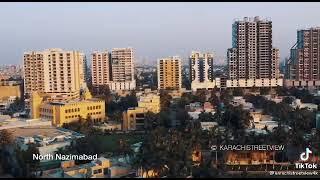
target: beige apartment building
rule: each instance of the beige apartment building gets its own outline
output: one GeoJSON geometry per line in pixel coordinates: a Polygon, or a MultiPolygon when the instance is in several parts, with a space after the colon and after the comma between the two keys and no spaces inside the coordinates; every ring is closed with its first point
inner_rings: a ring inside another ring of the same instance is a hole
{"type": "MultiPolygon", "coordinates": [[[[242,20],[237,20],[233,23],[232,28],[232,48],[228,49],[227,58],[228,56],[228,72],[229,80],[232,81],[238,80],[240,81],[253,80],[253,87],[257,79],[262,79],[260,80],[264,82],[267,78],[270,81],[277,81],[279,78],[279,50],[272,47],[272,21],[267,19],[260,19],[259,17],[249,18],[246,17],[242,20]]],[[[268,86],[273,86],[269,83],[267,83],[262,85],[263,87],[268,86]]],[[[277,86],[282,85],[276,83],[277,86]]],[[[249,87],[250,85],[244,85],[249,87]]]]}
{"type": "Polygon", "coordinates": [[[116,91],[121,90],[131,90],[135,89],[136,85],[134,77],[134,63],[133,48],[113,48],[111,53],[107,51],[101,52],[94,52],[91,57],[92,63],[92,82],[94,86],[109,85],[109,88],[116,91]]]}
{"type": "Polygon", "coordinates": [[[91,63],[92,81],[93,86],[94,86],[104,85],[110,82],[111,71],[110,62],[110,54],[108,51],[100,52],[96,51],[91,54],[91,58],[92,62],[91,63]]]}
{"type": "Polygon", "coordinates": [[[84,70],[84,54],[78,51],[67,51],[57,48],[53,49],[49,49],[41,51],[24,52],[24,81],[25,93],[30,95],[34,91],[51,94],[70,94],[79,92],[80,89],[86,86],[84,70]]]}
{"type": "Polygon", "coordinates": [[[181,59],[177,56],[174,56],[172,57],[160,59],[158,61],[157,74],[158,72],[158,89],[178,90],[180,90],[182,85],[181,63],[181,59]]]}
{"type": "Polygon", "coordinates": [[[320,87],[320,64],[319,66],[320,58],[320,27],[314,27],[306,29],[297,30],[297,41],[291,49],[290,57],[286,63],[286,75],[285,86],[292,87],[290,86],[305,87],[320,87]]]}

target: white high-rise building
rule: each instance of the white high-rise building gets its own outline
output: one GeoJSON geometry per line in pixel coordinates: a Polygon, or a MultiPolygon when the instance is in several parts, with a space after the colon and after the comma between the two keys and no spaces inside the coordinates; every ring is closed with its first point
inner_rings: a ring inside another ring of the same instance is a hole
{"type": "Polygon", "coordinates": [[[210,89],[215,87],[216,86],[213,73],[213,54],[211,53],[204,53],[193,51],[189,59],[190,63],[190,73],[191,89],[196,91],[198,89],[210,89]]]}

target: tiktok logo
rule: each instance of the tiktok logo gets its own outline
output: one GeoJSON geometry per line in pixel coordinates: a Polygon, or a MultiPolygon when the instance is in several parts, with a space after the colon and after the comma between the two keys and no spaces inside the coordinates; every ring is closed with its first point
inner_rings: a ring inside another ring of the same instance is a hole
{"type": "MultiPolygon", "coordinates": [[[[295,167],[298,169],[317,169],[318,167],[318,165],[314,163],[295,163],[295,167]]],[[[306,148],[306,151],[300,154],[300,160],[305,161],[307,161],[312,153],[312,151],[308,148],[306,148]]]]}
{"type": "Polygon", "coordinates": [[[306,148],[306,151],[300,154],[300,159],[303,161],[307,161],[309,158],[309,154],[312,154],[312,151],[308,148],[306,148]]]}

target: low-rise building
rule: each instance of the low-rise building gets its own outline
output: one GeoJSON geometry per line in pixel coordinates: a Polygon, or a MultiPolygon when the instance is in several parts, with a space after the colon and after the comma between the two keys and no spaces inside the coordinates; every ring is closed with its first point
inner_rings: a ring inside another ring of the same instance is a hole
{"type": "Polygon", "coordinates": [[[213,105],[209,102],[205,102],[203,106],[204,111],[207,112],[211,112],[215,111],[215,109],[213,105]]]}
{"type": "Polygon", "coordinates": [[[1,115],[0,122],[0,130],[13,128],[26,127],[46,126],[50,126],[52,123],[51,121],[40,119],[34,119],[16,118],[12,118],[9,116],[5,116],[1,115]]]}
{"type": "Polygon", "coordinates": [[[318,110],[318,106],[317,104],[309,103],[302,103],[300,99],[296,99],[292,102],[291,107],[295,108],[299,108],[301,109],[306,108],[311,111],[318,110]]]}
{"type": "MultiPolygon", "coordinates": [[[[8,162],[10,162],[9,167],[15,167],[11,170],[16,171],[20,168],[17,166],[16,151],[14,150],[16,147],[22,150],[27,150],[31,144],[35,144],[36,148],[39,150],[39,156],[45,156],[47,155],[54,156],[59,148],[64,148],[70,146],[71,142],[79,138],[85,137],[81,134],[70,130],[55,127],[48,125],[42,125],[38,126],[33,126],[17,127],[6,129],[12,134],[15,144],[15,145],[7,147],[5,150],[9,155],[6,157],[8,162]]],[[[53,159],[47,158],[49,159],[40,159],[40,165],[48,163],[50,160],[50,163],[54,163],[58,162],[53,159]]]]}
{"type": "Polygon", "coordinates": [[[267,100],[272,101],[276,103],[281,103],[284,97],[282,96],[276,96],[270,95],[266,95],[264,96],[267,100]]]}
{"type": "Polygon", "coordinates": [[[95,122],[100,121],[105,119],[105,104],[104,100],[100,99],[92,98],[90,93],[85,93],[84,97],[79,99],[74,99],[63,101],[59,101],[53,100],[49,101],[40,96],[37,92],[33,92],[31,100],[31,116],[34,120],[38,118],[45,119],[51,121],[53,125],[57,126],[61,126],[65,123],[68,123],[79,120],[80,118],[85,119],[91,118],[95,122]]]}
{"type": "Polygon", "coordinates": [[[209,132],[210,129],[215,127],[219,125],[218,124],[217,122],[200,122],[202,130],[208,130],[209,132]]]}
{"type": "Polygon", "coordinates": [[[227,151],[226,155],[226,159],[225,164],[230,165],[252,165],[267,164],[271,164],[275,163],[274,156],[275,151],[227,151]]]}
{"type": "Polygon", "coordinates": [[[61,162],[61,164],[60,168],[53,169],[49,170],[43,172],[43,178],[117,178],[122,177],[128,175],[131,171],[131,167],[125,164],[121,163],[116,163],[109,159],[102,157],[85,164],[76,165],[74,161],[67,161],[61,162]]]}
{"type": "Polygon", "coordinates": [[[160,111],[160,96],[157,94],[151,93],[147,93],[149,94],[142,94],[138,99],[138,107],[145,108],[149,111],[155,113],[159,113],[160,111]]]}
{"type": "Polygon", "coordinates": [[[10,105],[14,103],[17,98],[16,96],[7,96],[9,97],[4,97],[0,99],[0,113],[3,112],[5,112],[10,106],[10,105]]]}
{"type": "Polygon", "coordinates": [[[20,98],[21,96],[21,89],[20,85],[14,82],[8,81],[9,82],[3,81],[5,82],[1,82],[0,87],[0,99],[5,98],[12,96],[20,98]]]}
{"type": "Polygon", "coordinates": [[[112,130],[110,131],[115,130],[122,130],[122,126],[121,122],[110,121],[106,121],[108,122],[105,122],[102,124],[98,126],[93,126],[96,128],[103,130],[112,130]]]}
{"type": "Polygon", "coordinates": [[[191,103],[185,106],[185,109],[190,112],[202,112],[204,110],[200,102],[194,102],[196,103],[191,103]]]}
{"type": "Polygon", "coordinates": [[[205,113],[211,113],[213,115],[215,112],[215,110],[213,106],[210,102],[205,102],[203,105],[199,102],[193,102],[195,103],[191,103],[185,106],[185,110],[187,111],[189,115],[192,119],[196,120],[198,119],[200,114],[204,112],[205,113]]]}
{"type": "Polygon", "coordinates": [[[145,126],[145,116],[147,112],[148,112],[146,108],[136,107],[132,108],[130,108],[126,111],[123,112],[123,129],[124,131],[133,130],[143,130],[145,126]]]}
{"type": "Polygon", "coordinates": [[[230,104],[234,106],[238,106],[242,105],[244,110],[254,111],[252,110],[254,110],[254,107],[252,103],[248,102],[246,102],[246,100],[241,96],[234,96],[230,103],[230,104]]]}

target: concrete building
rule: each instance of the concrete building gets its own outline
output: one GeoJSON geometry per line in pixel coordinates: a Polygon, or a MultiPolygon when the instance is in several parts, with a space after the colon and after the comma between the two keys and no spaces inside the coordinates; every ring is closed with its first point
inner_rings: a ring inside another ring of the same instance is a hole
{"type": "Polygon", "coordinates": [[[202,113],[211,113],[213,115],[215,114],[215,110],[213,106],[210,102],[205,102],[203,105],[199,102],[194,102],[196,103],[191,103],[185,106],[185,109],[188,113],[190,117],[194,120],[195,120],[199,119],[199,115],[202,113]]]}
{"type": "Polygon", "coordinates": [[[149,94],[144,94],[138,97],[138,107],[144,108],[148,111],[155,113],[159,113],[160,111],[161,106],[160,105],[160,95],[152,93],[147,93],[149,94]]]}
{"type": "Polygon", "coordinates": [[[7,129],[23,127],[28,127],[45,126],[49,126],[52,124],[51,121],[40,119],[32,119],[16,118],[12,118],[9,116],[0,115],[0,130],[7,129]]]}
{"type": "Polygon", "coordinates": [[[125,163],[119,162],[111,158],[98,157],[97,159],[85,164],[81,164],[77,165],[74,160],[60,162],[62,163],[61,164],[59,168],[57,168],[49,170],[43,172],[43,174],[42,178],[117,178],[126,177],[131,174],[133,173],[132,168],[131,166],[125,163]]]}
{"type": "Polygon", "coordinates": [[[115,48],[110,52],[106,51],[100,52],[96,51],[92,53],[91,58],[92,63],[91,64],[92,70],[91,77],[93,86],[108,85],[111,90],[115,91],[128,90],[132,90],[136,88],[136,82],[134,76],[134,63],[133,48],[115,48]]]}
{"type": "Polygon", "coordinates": [[[227,80],[227,87],[251,87],[255,86],[270,87],[275,86],[282,85],[281,82],[277,82],[279,78],[279,50],[272,47],[272,21],[265,19],[260,19],[259,17],[249,18],[246,17],[242,20],[237,20],[233,23],[232,28],[232,48],[228,49],[227,55],[228,59],[228,74],[229,84],[227,80]],[[244,82],[243,86],[238,82],[234,83],[235,80],[244,82]],[[266,83],[260,83],[259,81],[265,82],[263,81],[270,80],[266,83]],[[251,81],[250,83],[246,83],[247,80],[251,81]]]}
{"type": "Polygon", "coordinates": [[[92,85],[95,86],[104,85],[109,83],[110,82],[111,72],[111,60],[110,62],[111,56],[110,58],[111,54],[107,51],[101,52],[99,52],[96,51],[91,54],[91,65],[92,81],[92,85]]]}
{"type": "Polygon", "coordinates": [[[274,158],[275,154],[275,151],[229,151],[226,153],[226,157],[225,164],[230,165],[253,165],[268,164],[272,164],[277,163],[274,158]]]}
{"type": "MultiPolygon", "coordinates": [[[[52,96],[79,97],[80,89],[86,88],[86,82],[84,68],[85,70],[85,55],[78,51],[66,51],[58,48],[54,48],[41,51],[24,52],[24,85],[25,95],[31,95],[32,92],[36,91],[42,93],[51,94],[52,96]]],[[[30,111],[30,106],[29,99],[26,99],[26,111],[30,111]]]]}
{"type": "Polygon", "coordinates": [[[35,119],[39,118],[44,119],[51,121],[53,125],[57,126],[61,126],[65,123],[68,123],[79,120],[79,118],[86,119],[90,117],[94,122],[104,120],[105,118],[105,104],[104,100],[92,98],[90,94],[87,90],[85,94],[81,99],[74,99],[66,101],[57,101],[51,100],[49,101],[42,97],[36,92],[33,93],[31,99],[31,117],[35,119]]]}
{"type": "Polygon", "coordinates": [[[19,84],[6,84],[3,82],[1,82],[0,87],[0,99],[7,98],[11,96],[17,97],[20,98],[21,96],[21,89],[19,84]]]}
{"type": "Polygon", "coordinates": [[[106,121],[108,122],[104,122],[103,124],[96,126],[94,126],[95,128],[103,130],[108,130],[113,131],[111,130],[118,131],[116,130],[121,131],[122,129],[122,124],[121,122],[113,121],[106,121]]]}
{"type": "Polygon", "coordinates": [[[136,88],[136,84],[134,76],[134,60],[133,49],[131,48],[113,48],[111,54],[111,66],[112,72],[111,79],[112,83],[110,83],[110,88],[113,90],[132,90],[136,88]]]}
{"type": "Polygon", "coordinates": [[[190,71],[191,90],[196,91],[198,89],[208,89],[213,88],[216,86],[214,77],[213,72],[213,54],[211,53],[204,53],[193,51],[189,59],[190,71]]]}
{"type": "Polygon", "coordinates": [[[158,89],[178,90],[182,88],[181,60],[178,56],[174,56],[172,57],[160,59],[158,61],[157,74],[158,72],[158,89]]]}
{"type": "Polygon", "coordinates": [[[320,27],[311,27],[313,28],[298,30],[297,33],[297,41],[291,49],[290,52],[290,57],[286,63],[286,71],[285,78],[286,76],[285,86],[290,87],[320,87],[320,67],[319,63],[320,59],[320,27]]]}
{"type": "MultiPolygon", "coordinates": [[[[56,151],[60,148],[64,148],[70,145],[73,140],[84,137],[82,134],[69,130],[61,128],[57,128],[50,125],[46,126],[42,126],[24,127],[18,127],[7,129],[12,134],[15,141],[16,145],[23,150],[28,149],[30,143],[36,144],[38,150],[40,155],[44,155],[49,154],[54,155],[56,151]]],[[[44,162],[51,161],[50,159],[44,159],[39,162],[44,162]]]]}
{"type": "Polygon", "coordinates": [[[125,131],[136,130],[144,130],[145,124],[145,116],[147,112],[148,112],[146,108],[136,107],[132,108],[129,108],[127,111],[123,112],[123,128],[121,128],[125,131]]]}
{"type": "Polygon", "coordinates": [[[219,125],[218,124],[217,122],[200,122],[201,126],[201,129],[204,130],[210,131],[211,129],[219,125]]]}
{"type": "Polygon", "coordinates": [[[36,91],[48,93],[71,93],[79,91],[82,88],[86,88],[84,69],[84,54],[78,51],[67,51],[60,49],[49,49],[42,51],[24,52],[24,81],[25,93],[30,95],[31,92],[36,91]]]}
{"type": "Polygon", "coordinates": [[[318,110],[318,106],[317,104],[309,103],[302,103],[300,99],[296,99],[292,102],[291,107],[295,108],[299,108],[301,109],[306,108],[310,111],[316,111],[318,110]]]}
{"type": "Polygon", "coordinates": [[[8,108],[9,110],[10,105],[14,103],[17,97],[15,96],[8,96],[10,97],[1,98],[0,101],[0,115],[3,111],[4,113],[8,108]]]}
{"type": "Polygon", "coordinates": [[[234,96],[230,103],[233,106],[239,106],[241,105],[244,110],[253,111],[255,109],[252,103],[248,102],[246,102],[246,100],[241,96],[234,96]]]}

